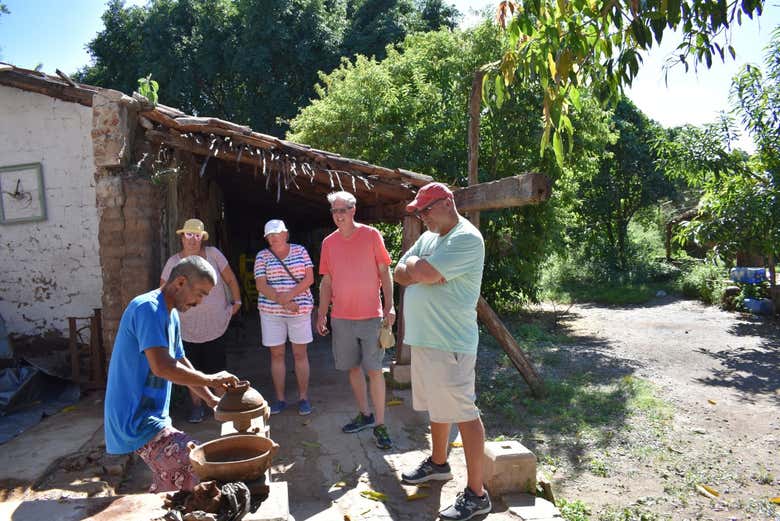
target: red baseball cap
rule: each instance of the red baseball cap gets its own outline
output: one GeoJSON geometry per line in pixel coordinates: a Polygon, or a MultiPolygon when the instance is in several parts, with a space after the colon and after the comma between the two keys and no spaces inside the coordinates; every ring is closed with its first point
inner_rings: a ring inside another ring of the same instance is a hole
{"type": "Polygon", "coordinates": [[[435,201],[447,198],[453,199],[453,193],[445,184],[437,182],[432,182],[419,189],[417,194],[414,200],[406,206],[406,211],[411,213],[421,210],[435,201]]]}

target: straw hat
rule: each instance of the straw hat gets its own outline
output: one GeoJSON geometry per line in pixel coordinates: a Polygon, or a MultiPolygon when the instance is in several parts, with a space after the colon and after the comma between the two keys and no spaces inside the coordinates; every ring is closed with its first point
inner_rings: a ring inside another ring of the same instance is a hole
{"type": "Polygon", "coordinates": [[[202,221],[198,219],[193,218],[186,221],[181,229],[176,231],[177,236],[187,232],[190,233],[199,233],[203,240],[207,240],[209,236],[208,233],[204,229],[204,225],[202,221]]]}

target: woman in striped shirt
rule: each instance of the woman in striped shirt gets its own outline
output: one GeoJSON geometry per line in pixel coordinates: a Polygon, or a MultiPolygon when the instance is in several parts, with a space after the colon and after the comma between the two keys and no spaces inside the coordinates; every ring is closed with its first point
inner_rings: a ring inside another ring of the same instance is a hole
{"type": "Polygon", "coordinates": [[[313,297],[310,288],[314,281],[313,264],[305,248],[299,245],[288,243],[288,231],[283,221],[274,219],[265,223],[264,234],[269,246],[256,255],[254,272],[258,294],[258,307],[260,315],[263,345],[271,350],[271,374],[276,397],[271,406],[271,414],[278,414],[286,408],[285,391],[285,349],[288,338],[292,346],[299,397],[298,410],[299,415],[309,415],[313,409],[308,398],[309,368],[307,345],[313,340],[310,316],[313,308],[313,297]]]}

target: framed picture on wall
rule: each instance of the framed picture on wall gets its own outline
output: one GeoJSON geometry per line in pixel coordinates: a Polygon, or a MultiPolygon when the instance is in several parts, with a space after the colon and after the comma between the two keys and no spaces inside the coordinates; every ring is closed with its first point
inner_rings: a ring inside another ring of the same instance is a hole
{"type": "Polygon", "coordinates": [[[41,163],[32,163],[8,166],[0,166],[0,224],[23,222],[41,221],[46,219],[46,213],[45,196],[41,163]]]}

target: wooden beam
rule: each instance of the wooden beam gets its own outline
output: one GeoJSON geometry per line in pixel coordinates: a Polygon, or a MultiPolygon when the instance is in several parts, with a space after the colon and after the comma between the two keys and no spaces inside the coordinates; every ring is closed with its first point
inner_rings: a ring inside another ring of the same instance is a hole
{"type": "Polygon", "coordinates": [[[549,199],[551,191],[551,182],[545,175],[534,173],[529,173],[471,186],[455,191],[453,196],[460,213],[522,206],[539,203],[549,199]]]}
{"type": "MultiPolygon", "coordinates": [[[[474,74],[469,104],[468,150],[468,183],[470,187],[479,183],[478,176],[479,141],[480,117],[482,85],[485,72],[479,68],[474,74]]],[[[479,227],[480,216],[478,211],[469,212],[468,217],[474,226],[479,227]]]]}
{"type": "Polygon", "coordinates": [[[544,385],[530,360],[502,322],[500,318],[483,297],[480,296],[477,306],[478,319],[485,325],[488,330],[497,340],[515,366],[531,389],[532,394],[536,397],[542,397],[545,393],[544,385]]]}
{"type": "Polygon", "coordinates": [[[0,73],[0,85],[4,85],[42,94],[69,102],[73,102],[90,107],[92,106],[92,99],[95,91],[78,86],[73,87],[59,80],[52,79],[41,73],[41,77],[37,77],[15,70],[2,70],[0,73]]]}

